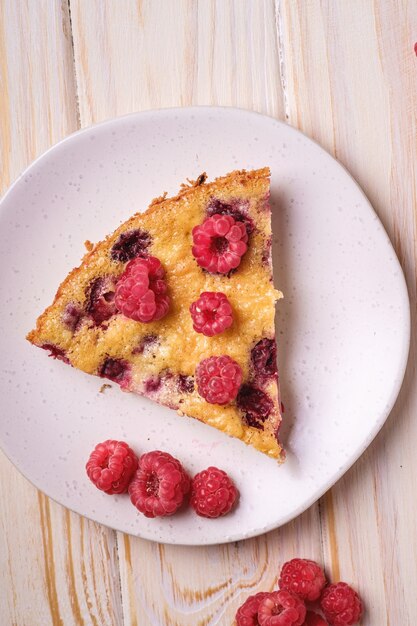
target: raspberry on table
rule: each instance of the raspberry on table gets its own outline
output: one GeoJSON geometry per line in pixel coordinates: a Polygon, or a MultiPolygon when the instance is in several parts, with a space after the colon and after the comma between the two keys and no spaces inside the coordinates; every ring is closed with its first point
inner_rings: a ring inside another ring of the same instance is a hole
{"type": "Polygon", "coordinates": [[[203,360],[198,365],[195,373],[198,392],[208,403],[223,405],[227,404],[236,398],[240,386],[242,382],[242,371],[238,363],[228,356],[224,355],[222,356],[213,356],[203,360]]]}
{"type": "Polygon", "coordinates": [[[209,518],[217,518],[225,515],[230,512],[236,501],[238,496],[238,491],[233,482],[226,472],[216,467],[210,467],[195,475],[192,481],[191,488],[191,497],[190,501],[193,508],[198,515],[209,518]]]}
{"type": "Polygon", "coordinates": [[[117,282],[115,294],[115,307],[128,318],[146,323],[159,320],[167,314],[169,307],[170,300],[166,292],[165,272],[159,260],[152,256],[144,258],[138,257],[128,263],[124,272],[117,282]]]}
{"type": "Polygon", "coordinates": [[[138,458],[126,442],[113,440],[107,440],[96,445],[89,458],[86,465],[87,475],[97,488],[108,494],[119,494],[127,492],[129,483],[138,466],[138,458]]]}
{"type": "Polygon", "coordinates": [[[339,582],[340,583],[330,585],[324,589],[320,602],[321,609],[331,626],[351,626],[359,621],[362,614],[362,603],[356,591],[350,587],[347,583],[339,582]]]}
{"type": "Polygon", "coordinates": [[[233,315],[232,308],[225,294],[218,292],[203,292],[197,300],[191,304],[190,311],[193,322],[193,327],[195,331],[210,337],[221,333],[232,325],[233,321],[233,315]]]}
{"type": "Polygon", "coordinates": [[[241,222],[237,222],[231,215],[223,215],[215,214],[211,217],[206,218],[202,224],[194,227],[192,232],[193,240],[192,253],[200,267],[212,273],[226,274],[239,266],[242,257],[245,253],[247,249],[248,234],[245,225],[241,222]]]}
{"type": "Polygon", "coordinates": [[[190,489],[190,478],[179,461],[168,453],[160,451],[153,451],[140,456],[138,468],[129,486],[129,493],[132,504],[147,517],[151,518],[168,516],[172,515],[179,509],[190,489]]]}
{"type": "Polygon", "coordinates": [[[258,620],[260,626],[302,626],[306,615],[306,609],[303,600],[297,596],[285,590],[281,590],[269,593],[259,604],[258,611],[258,620]]]}
{"type": "Polygon", "coordinates": [[[305,622],[304,621],[304,626],[328,626],[327,622],[325,621],[323,617],[316,613],[311,611],[307,611],[305,622]]]}
{"type": "Polygon", "coordinates": [[[266,592],[260,592],[256,594],[248,597],[246,601],[239,608],[236,614],[235,618],[236,622],[236,626],[259,626],[258,615],[258,608],[260,603],[263,598],[270,594],[266,592]]]}
{"type": "Polygon", "coordinates": [[[285,563],[282,567],[278,584],[279,588],[293,592],[306,601],[313,601],[317,600],[326,584],[326,579],[322,568],[316,562],[306,559],[295,558],[285,563]]]}

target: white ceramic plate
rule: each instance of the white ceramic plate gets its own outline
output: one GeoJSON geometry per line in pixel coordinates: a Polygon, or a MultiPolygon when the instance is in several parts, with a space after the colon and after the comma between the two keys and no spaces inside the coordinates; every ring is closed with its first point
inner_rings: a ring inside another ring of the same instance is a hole
{"type": "Polygon", "coordinates": [[[371,442],[391,410],[403,378],[409,346],[409,303],[402,271],[388,237],[364,195],[346,171],[321,148],[294,129],[271,118],[237,109],[201,107],[152,111],[119,118],[72,135],[44,154],[27,169],[2,200],[0,214],[0,341],[1,445],[8,456],[26,477],[49,496],[77,512],[121,531],[168,543],[191,544],[220,543],[256,535],[287,522],[308,507],[346,471],[371,442]],[[278,305],[276,320],[281,384],[285,410],[282,434],[288,458],[283,466],[239,442],[200,423],[138,397],[120,392],[116,385],[99,394],[103,380],[83,374],[51,358],[24,340],[39,314],[52,300],[57,286],[84,253],[83,240],[98,241],[139,208],[144,210],[150,201],[165,190],[173,194],[187,178],[195,178],[205,169],[211,179],[237,168],[253,168],[270,165],[272,185],[275,281],[286,297],[278,305]],[[214,463],[232,474],[242,495],[235,513],[215,521],[201,519],[188,510],[172,518],[149,520],[137,513],[127,496],[111,497],[96,490],[87,479],[83,468],[92,446],[106,438],[126,439],[139,453],[159,448],[178,456],[192,473],[214,463]]]}

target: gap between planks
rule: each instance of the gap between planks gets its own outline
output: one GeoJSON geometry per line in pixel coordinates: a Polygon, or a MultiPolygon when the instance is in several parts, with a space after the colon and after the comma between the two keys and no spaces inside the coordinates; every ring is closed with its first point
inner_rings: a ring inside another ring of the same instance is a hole
{"type": "Polygon", "coordinates": [[[79,90],[77,76],[75,57],[74,42],[72,21],[71,8],[71,0],[62,0],[63,4],[67,3],[68,18],[69,30],[69,34],[71,53],[72,64],[74,81],[75,93],[74,92],[75,99],[75,103],[77,123],[78,129],[81,129],[81,122],[79,100],[79,90]]]}

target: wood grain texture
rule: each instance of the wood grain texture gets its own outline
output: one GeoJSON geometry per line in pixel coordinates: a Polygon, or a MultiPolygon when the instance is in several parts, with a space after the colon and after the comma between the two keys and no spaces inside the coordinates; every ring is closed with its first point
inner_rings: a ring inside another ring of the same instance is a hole
{"type": "Polygon", "coordinates": [[[269,0],[243,1],[148,0],[144,1],[124,0],[122,9],[118,0],[89,0],[70,0],[81,125],[87,125],[113,116],[144,109],[197,104],[212,104],[247,108],[279,117],[284,116],[274,6],[269,0]]]}
{"type": "Polygon", "coordinates": [[[77,128],[128,112],[158,107],[208,104],[240,106],[285,119],[314,139],[346,165],[365,190],[390,235],[406,273],[412,306],[413,334],[409,365],[401,394],[383,431],[347,475],[314,507],[283,528],[246,542],[203,548],[163,546],[113,532],[70,513],[33,489],[1,455],[2,493],[11,494],[0,499],[0,597],[0,624],[23,626],[75,625],[184,626],[230,626],[237,607],[250,593],[273,588],[280,563],[298,554],[322,561],[333,578],[342,578],[358,586],[369,608],[361,626],[412,626],[417,615],[415,584],[417,576],[417,520],[413,489],[416,464],[413,443],[417,437],[416,337],[416,247],[417,61],[413,49],[417,19],[417,4],[409,0],[346,1],[342,0],[122,0],[18,1],[0,0],[0,191],[4,191],[23,167],[46,147],[77,128]]]}
{"type": "Polygon", "coordinates": [[[74,104],[75,87],[69,19],[67,4],[43,0],[35,4],[29,1],[0,0],[0,165],[1,169],[0,192],[3,193],[12,181],[35,157],[61,138],[77,129],[77,113],[74,104]]]}
{"type": "Polygon", "coordinates": [[[334,2],[284,2],[279,6],[284,56],[284,75],[289,121],[324,146],[346,166],[367,193],[392,240],[405,272],[411,301],[412,319],[412,342],[406,378],[394,409],[383,430],[362,458],[323,500],[321,508],[325,554],[330,569],[359,588],[369,609],[363,624],[380,625],[412,624],[417,614],[417,599],[410,581],[417,576],[417,523],[415,503],[410,491],[416,472],[416,462],[413,450],[417,437],[416,332],[416,248],[417,60],[413,49],[416,36],[417,3],[399,2],[349,3],[339,0],[334,2]]]}
{"type": "Polygon", "coordinates": [[[139,624],[145,626],[200,626],[231,625],[237,609],[247,596],[262,590],[272,590],[277,580],[278,566],[296,554],[306,554],[318,560],[322,560],[318,507],[312,507],[307,512],[283,528],[257,538],[220,546],[200,547],[166,546],[118,534],[122,588],[126,624],[139,624]]]}
{"type": "MultiPolygon", "coordinates": [[[[119,576],[115,533],[77,516],[45,497],[23,478],[0,452],[1,497],[0,502],[0,625],[5,626],[69,626],[122,625],[122,617],[119,576]]],[[[0,2],[0,187],[2,192],[29,162],[55,142],[78,128],[72,48],[68,7],[67,2],[17,2],[11,0],[0,2]]]]}

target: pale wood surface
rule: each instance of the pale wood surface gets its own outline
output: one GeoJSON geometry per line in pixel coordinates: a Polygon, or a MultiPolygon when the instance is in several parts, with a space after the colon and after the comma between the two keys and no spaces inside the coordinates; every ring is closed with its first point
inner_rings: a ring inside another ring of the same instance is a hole
{"type": "MultiPolygon", "coordinates": [[[[411,0],[279,0],[222,0],[157,0],[144,2],[129,0],[0,0],[0,193],[4,191],[25,165],[50,145],[81,126],[133,111],[155,107],[201,104],[233,105],[256,110],[284,119],[318,141],[348,167],[368,194],[390,235],[406,273],[415,323],[416,293],[416,253],[417,59],[412,48],[417,37],[417,4],[411,0]]],[[[114,532],[70,513],[38,492],[0,455],[1,498],[0,503],[0,626],[99,625],[134,626],[231,625],[236,608],[248,594],[273,587],[280,562],[299,554],[324,562],[330,575],[351,581],[362,593],[368,609],[362,626],[408,626],[417,619],[417,530],[415,492],[417,423],[416,350],[414,331],[409,364],[402,392],[384,429],[358,463],[320,502],[285,527],[255,539],[219,547],[191,548],[158,545],[114,532]]]]}

